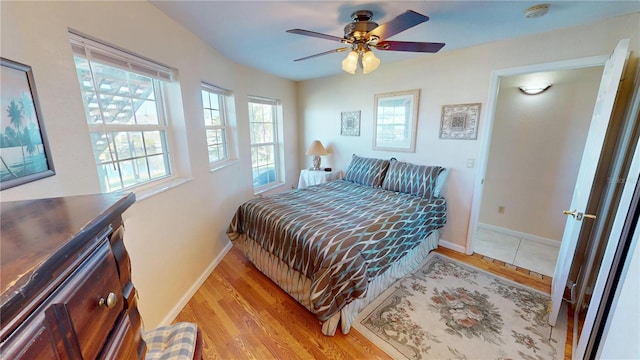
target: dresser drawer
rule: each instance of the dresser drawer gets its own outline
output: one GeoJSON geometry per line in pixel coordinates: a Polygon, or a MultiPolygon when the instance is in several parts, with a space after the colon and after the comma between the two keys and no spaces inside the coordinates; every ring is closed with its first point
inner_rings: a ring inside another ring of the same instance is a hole
{"type": "Polygon", "coordinates": [[[15,359],[56,358],[53,354],[58,354],[60,358],[77,359],[75,358],[95,359],[106,342],[109,334],[119,316],[123,312],[123,298],[115,262],[106,238],[98,247],[44,304],[44,311],[36,313],[21,325],[17,329],[0,348],[3,354],[15,359]],[[111,301],[106,301],[112,292],[111,301]]]}
{"type": "Polygon", "coordinates": [[[59,359],[55,343],[51,337],[49,332],[46,327],[43,314],[20,327],[18,331],[11,336],[8,341],[0,345],[0,352],[2,359],[23,360],[44,360],[59,359]]]}
{"type": "Polygon", "coordinates": [[[141,337],[141,335],[132,330],[132,327],[129,318],[126,314],[123,314],[118,321],[115,328],[114,328],[108,343],[104,345],[102,352],[99,359],[109,360],[114,359],[133,359],[138,358],[136,351],[137,351],[136,345],[140,341],[136,342],[135,336],[141,337]]]}
{"type": "MultiPolygon", "coordinates": [[[[84,359],[94,359],[105,342],[107,337],[123,309],[123,296],[115,261],[107,240],[95,250],[92,255],[70,278],[54,296],[52,303],[59,307],[62,303],[67,312],[81,352],[84,359]]],[[[62,311],[57,317],[64,316],[62,311]]],[[[66,320],[58,318],[58,322],[66,320]]]]}

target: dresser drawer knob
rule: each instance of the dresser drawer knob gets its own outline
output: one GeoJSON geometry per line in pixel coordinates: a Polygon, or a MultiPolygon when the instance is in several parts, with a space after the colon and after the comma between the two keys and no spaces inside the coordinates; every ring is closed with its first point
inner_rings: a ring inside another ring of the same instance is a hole
{"type": "Polygon", "coordinates": [[[110,309],[114,307],[116,305],[117,301],[117,297],[115,293],[111,292],[106,298],[100,298],[99,302],[99,306],[104,307],[106,307],[110,309]]]}

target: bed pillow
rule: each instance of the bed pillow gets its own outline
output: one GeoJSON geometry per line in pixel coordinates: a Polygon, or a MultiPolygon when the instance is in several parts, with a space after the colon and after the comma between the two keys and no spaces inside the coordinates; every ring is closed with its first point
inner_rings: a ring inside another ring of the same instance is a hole
{"type": "Polygon", "coordinates": [[[439,166],[433,166],[417,165],[405,162],[401,162],[391,158],[390,165],[382,185],[383,189],[391,191],[404,193],[427,198],[440,195],[440,191],[444,182],[444,178],[440,178],[441,173],[446,177],[446,170],[439,166]]]}
{"type": "Polygon", "coordinates": [[[437,177],[435,186],[433,190],[433,194],[436,198],[441,196],[441,191],[448,176],[449,170],[448,168],[442,168],[442,170],[437,177]]]}
{"type": "Polygon", "coordinates": [[[387,170],[389,166],[389,161],[381,159],[369,158],[360,157],[354,154],[351,162],[345,173],[344,179],[348,181],[373,187],[377,187],[381,186],[387,170]]]}

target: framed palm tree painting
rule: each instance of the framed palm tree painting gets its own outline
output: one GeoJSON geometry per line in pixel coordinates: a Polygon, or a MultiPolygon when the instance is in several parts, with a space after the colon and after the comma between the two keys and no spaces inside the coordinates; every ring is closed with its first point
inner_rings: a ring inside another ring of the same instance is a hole
{"type": "Polygon", "coordinates": [[[50,151],[47,140],[35,87],[32,70],[30,66],[15,62],[4,58],[0,58],[1,63],[0,84],[0,104],[2,111],[0,117],[0,190],[2,190],[53,175],[55,174],[50,151]]]}

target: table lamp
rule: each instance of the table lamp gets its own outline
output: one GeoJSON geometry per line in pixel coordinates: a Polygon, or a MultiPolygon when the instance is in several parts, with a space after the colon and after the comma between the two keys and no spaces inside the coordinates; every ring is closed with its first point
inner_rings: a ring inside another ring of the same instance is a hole
{"type": "Polygon", "coordinates": [[[328,155],[327,151],[319,140],[314,140],[311,144],[306,153],[307,156],[313,156],[313,170],[320,170],[321,160],[321,156],[328,155]]]}

